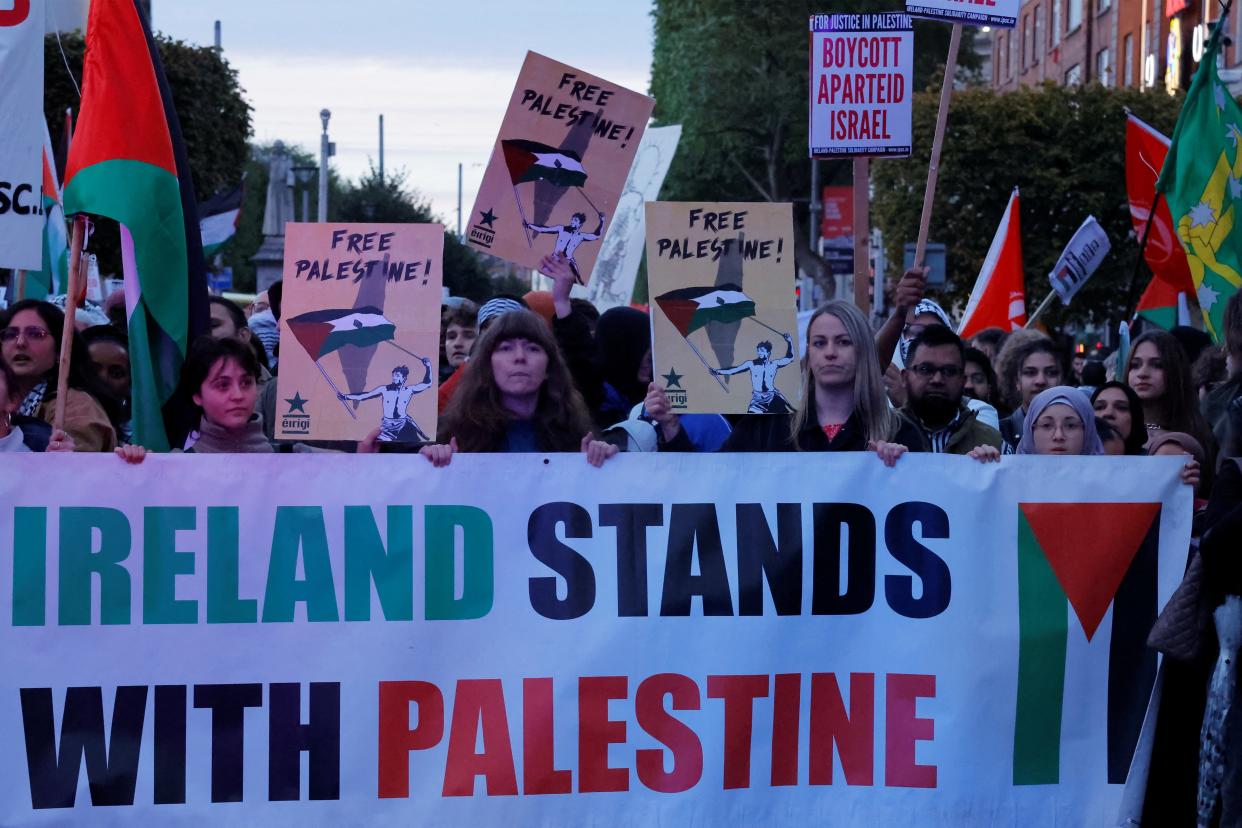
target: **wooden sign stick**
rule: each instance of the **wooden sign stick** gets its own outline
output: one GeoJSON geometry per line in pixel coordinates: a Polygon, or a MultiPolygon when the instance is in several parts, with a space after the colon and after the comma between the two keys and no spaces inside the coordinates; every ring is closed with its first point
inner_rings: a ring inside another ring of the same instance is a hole
{"type": "Polygon", "coordinates": [[[939,108],[931,152],[927,184],[925,192],[914,260],[914,267],[922,267],[924,263],[932,209],[937,180],[944,135],[952,92],[962,31],[961,24],[953,24],[939,104],[939,108]]]}
{"type": "Polygon", "coordinates": [[[869,211],[870,207],[869,174],[869,158],[865,156],[853,158],[853,223],[854,245],[854,303],[866,316],[870,316],[871,304],[868,290],[871,280],[871,270],[869,253],[870,237],[869,211]]]}
{"type": "Polygon", "coordinates": [[[81,277],[81,261],[86,218],[80,214],[75,216],[72,231],[64,320],[59,358],[58,377],[54,410],[53,429],[63,430],[64,417],[75,327],[76,304],[81,277]]]}

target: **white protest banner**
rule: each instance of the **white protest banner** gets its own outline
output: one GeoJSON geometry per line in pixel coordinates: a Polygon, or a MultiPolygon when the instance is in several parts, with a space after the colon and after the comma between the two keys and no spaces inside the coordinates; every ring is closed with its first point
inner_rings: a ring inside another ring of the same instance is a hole
{"type": "Polygon", "coordinates": [[[809,141],[811,158],[867,155],[906,156],[912,152],[913,32],[910,15],[902,13],[866,13],[862,14],[817,14],[810,17],[811,42],[810,57],[810,122],[809,141]]]}
{"type": "Polygon", "coordinates": [[[0,153],[0,267],[39,271],[43,266],[42,249],[43,218],[41,203],[42,179],[44,60],[43,56],[44,0],[12,0],[0,3],[0,153]]]}
{"type": "Polygon", "coordinates": [[[630,305],[644,246],[645,234],[644,203],[658,200],[660,189],[670,167],[681,137],[681,125],[665,126],[644,131],[632,166],[614,212],[611,232],[603,239],[591,282],[587,286],[575,285],[571,295],[589,300],[602,312],[613,307],[630,305]]]}
{"type": "Polygon", "coordinates": [[[914,16],[979,27],[988,26],[1006,28],[1012,28],[1016,26],[1021,0],[907,0],[906,6],[907,12],[914,16]]]}
{"type": "Polygon", "coordinates": [[[793,454],[620,456],[595,470],[579,455],[459,455],[445,470],[403,455],[152,455],[139,467],[106,456],[11,455],[0,480],[0,729],[0,825],[188,825],[749,825],[777,813],[784,825],[920,825],[1111,825],[1114,821],[1158,663],[1146,634],[1184,572],[1191,514],[1191,489],[1180,484],[1181,457],[1015,457],[985,466],[963,457],[907,455],[891,470],[870,454],[793,454]]]}
{"type": "Polygon", "coordinates": [[[1093,216],[1088,216],[1066,246],[1049,276],[1051,286],[1063,304],[1067,304],[1098,267],[1111,248],[1107,235],[1093,216]]]}

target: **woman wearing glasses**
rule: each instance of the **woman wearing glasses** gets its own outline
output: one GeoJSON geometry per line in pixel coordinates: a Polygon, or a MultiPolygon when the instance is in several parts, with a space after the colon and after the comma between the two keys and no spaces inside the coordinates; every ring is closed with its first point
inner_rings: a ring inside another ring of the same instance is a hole
{"type": "MultiPolygon", "coordinates": [[[[16,386],[9,390],[22,400],[16,413],[51,423],[54,416],[59,368],[58,364],[64,317],[61,311],[49,303],[35,300],[24,300],[14,305],[0,317],[0,353],[12,371],[16,386]]],[[[87,349],[76,333],[72,345],[72,355],[65,408],[64,430],[80,452],[111,452],[117,445],[116,430],[104,404],[107,395],[99,392],[87,349]]],[[[49,450],[58,450],[58,446],[50,444],[49,450]]]]}

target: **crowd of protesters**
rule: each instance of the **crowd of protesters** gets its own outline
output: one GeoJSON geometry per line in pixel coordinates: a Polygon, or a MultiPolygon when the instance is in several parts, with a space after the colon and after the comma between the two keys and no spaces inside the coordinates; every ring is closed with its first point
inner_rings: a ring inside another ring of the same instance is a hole
{"type": "MultiPolygon", "coordinates": [[[[923,294],[923,274],[905,273],[893,293],[894,314],[876,331],[856,306],[832,300],[813,312],[802,345],[802,403],[792,413],[733,416],[675,413],[663,386],[653,380],[650,320],[643,310],[621,306],[603,312],[569,296],[575,273],[563,259],[548,257],[540,269],[554,281],[552,291],[495,297],[481,305],[455,298],[442,308],[438,434],[419,446],[383,441],[378,429],[360,443],[291,444],[273,440],[281,287],[278,283],[245,308],[212,296],[210,333],[191,344],[174,398],[165,409],[176,450],[188,453],[265,453],[295,451],[417,451],[438,468],[450,464],[456,452],[577,452],[598,467],[620,452],[869,452],[891,467],[909,452],[957,454],[985,463],[1004,463],[1006,454],[1183,456],[1182,482],[1195,490],[1195,545],[1182,590],[1192,589],[1193,620],[1242,590],[1234,540],[1242,527],[1242,292],[1228,299],[1221,349],[1194,328],[1146,331],[1135,339],[1122,364],[1070,356],[1062,342],[1038,330],[985,330],[965,342],[955,333],[949,313],[923,294]]],[[[80,313],[72,344],[62,429],[54,430],[64,313],[48,301],[19,301],[0,315],[0,452],[115,452],[130,463],[142,462],[146,450],[132,443],[128,341],[121,323],[80,313]]],[[[1204,683],[1215,658],[1215,638],[1199,619],[1170,632],[1163,616],[1151,641],[1170,657],[1151,776],[1160,797],[1149,797],[1148,812],[1162,825],[1193,808],[1198,728],[1204,704],[1204,683]]]]}

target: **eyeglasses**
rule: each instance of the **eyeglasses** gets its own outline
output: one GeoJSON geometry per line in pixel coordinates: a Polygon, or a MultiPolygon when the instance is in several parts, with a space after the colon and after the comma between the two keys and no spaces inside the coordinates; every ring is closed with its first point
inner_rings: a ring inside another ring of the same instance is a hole
{"type": "Polygon", "coordinates": [[[928,363],[920,363],[911,367],[911,370],[923,377],[930,378],[938,373],[948,380],[954,379],[962,374],[962,368],[955,365],[935,365],[928,363]]]}
{"type": "Polygon", "coordinates": [[[986,374],[979,372],[974,373],[970,373],[966,375],[966,379],[974,385],[983,385],[987,384],[987,378],[986,374]]]}
{"type": "Polygon", "coordinates": [[[27,326],[23,328],[13,327],[7,327],[0,331],[0,341],[7,342],[16,340],[18,337],[23,335],[29,341],[42,341],[51,335],[47,329],[36,326],[27,326]]]}
{"type": "Polygon", "coordinates": [[[1038,422],[1034,427],[1034,431],[1046,434],[1053,434],[1058,428],[1066,435],[1075,434],[1083,430],[1083,426],[1081,422],[1076,420],[1067,420],[1063,422],[1045,421],[1038,422]]]}

